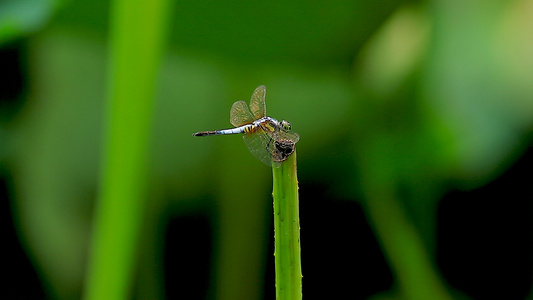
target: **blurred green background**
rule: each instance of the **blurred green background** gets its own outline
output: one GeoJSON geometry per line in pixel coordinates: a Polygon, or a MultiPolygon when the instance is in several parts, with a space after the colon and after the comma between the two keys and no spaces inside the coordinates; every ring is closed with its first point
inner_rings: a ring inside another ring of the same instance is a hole
{"type": "MultiPolygon", "coordinates": [[[[149,187],[131,294],[133,299],[274,299],[271,171],[249,153],[239,136],[192,138],[192,132],[229,128],[229,110],[233,101],[248,100],[256,86],[266,85],[269,116],[290,121],[301,139],[298,145],[303,291],[306,299],[533,299],[532,181],[533,161],[533,1],[370,1],[199,1],[173,1],[166,50],[160,67],[150,148],[149,187]]],[[[0,171],[3,197],[4,275],[1,299],[79,299],[83,293],[91,224],[98,187],[109,59],[109,1],[5,0],[0,3],[0,171]]]]}

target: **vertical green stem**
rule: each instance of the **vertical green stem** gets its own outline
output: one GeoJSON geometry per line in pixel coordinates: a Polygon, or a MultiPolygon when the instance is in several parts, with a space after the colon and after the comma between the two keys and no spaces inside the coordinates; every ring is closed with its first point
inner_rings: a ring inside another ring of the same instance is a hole
{"type": "Polygon", "coordinates": [[[106,121],[99,198],[96,206],[91,245],[85,294],[85,299],[129,299],[135,265],[136,249],[143,217],[145,202],[147,156],[152,117],[152,111],[156,77],[166,34],[166,23],[169,0],[144,1],[140,0],[114,0],[111,5],[110,20],[110,75],[108,101],[106,109],[106,121]]]}
{"type": "Polygon", "coordinates": [[[447,300],[451,299],[449,294],[438,273],[432,265],[430,257],[426,250],[420,237],[414,226],[406,216],[404,211],[398,200],[387,189],[386,184],[382,184],[383,192],[375,191],[372,195],[368,195],[366,203],[368,213],[373,226],[394,274],[399,285],[400,291],[405,299],[421,300],[425,299],[440,300],[447,300]]]}
{"type": "Polygon", "coordinates": [[[299,204],[298,203],[298,189],[296,159],[296,151],[278,168],[273,167],[273,188],[274,210],[275,248],[276,295],[277,300],[291,300],[302,299],[302,280],[300,250],[299,204]]]}

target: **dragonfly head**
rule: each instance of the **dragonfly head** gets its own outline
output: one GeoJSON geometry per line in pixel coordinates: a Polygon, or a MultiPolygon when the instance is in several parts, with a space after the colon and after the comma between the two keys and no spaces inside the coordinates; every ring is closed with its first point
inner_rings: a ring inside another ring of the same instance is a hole
{"type": "Polygon", "coordinates": [[[291,126],[290,122],[286,121],[287,120],[282,120],[281,123],[282,128],[286,130],[291,130],[291,126]]]}

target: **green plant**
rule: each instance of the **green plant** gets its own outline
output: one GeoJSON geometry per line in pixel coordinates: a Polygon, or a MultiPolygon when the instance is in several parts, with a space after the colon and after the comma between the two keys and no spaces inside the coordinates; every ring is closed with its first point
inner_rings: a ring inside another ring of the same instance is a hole
{"type": "Polygon", "coordinates": [[[273,166],[273,188],[274,210],[275,250],[276,295],[278,300],[287,300],[302,299],[302,278],[300,252],[300,240],[298,183],[297,178],[296,153],[295,151],[287,160],[283,162],[279,168],[273,166]]]}
{"type": "Polygon", "coordinates": [[[156,77],[166,35],[168,4],[168,0],[143,1],[133,1],[117,0],[112,2],[110,40],[111,44],[110,59],[110,78],[101,176],[99,198],[96,208],[89,265],[86,286],[86,299],[129,299],[129,289],[132,284],[135,257],[145,204],[146,171],[149,136],[152,120],[152,110],[156,77]]]}

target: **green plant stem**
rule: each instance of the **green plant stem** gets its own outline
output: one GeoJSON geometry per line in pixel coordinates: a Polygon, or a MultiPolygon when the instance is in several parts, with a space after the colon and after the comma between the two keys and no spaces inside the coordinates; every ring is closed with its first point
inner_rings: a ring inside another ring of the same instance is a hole
{"type": "Polygon", "coordinates": [[[405,215],[405,212],[398,199],[395,198],[384,184],[381,191],[374,191],[373,195],[368,195],[366,205],[370,220],[373,227],[378,236],[379,241],[385,251],[385,255],[398,282],[401,294],[407,299],[418,299],[447,300],[451,299],[446,288],[431,262],[430,256],[427,252],[419,235],[414,226],[405,215]]]}
{"type": "Polygon", "coordinates": [[[108,101],[106,109],[105,135],[100,182],[99,198],[96,206],[84,299],[131,299],[130,290],[134,276],[136,250],[142,222],[145,203],[147,157],[152,118],[152,111],[156,77],[166,34],[168,6],[169,0],[142,1],[138,0],[116,0],[111,3],[110,22],[110,79],[108,101]]]}
{"type": "Polygon", "coordinates": [[[278,168],[273,167],[273,189],[274,211],[275,248],[276,299],[280,300],[289,300],[302,299],[302,274],[301,270],[299,213],[297,171],[296,162],[296,151],[278,168]]]}

